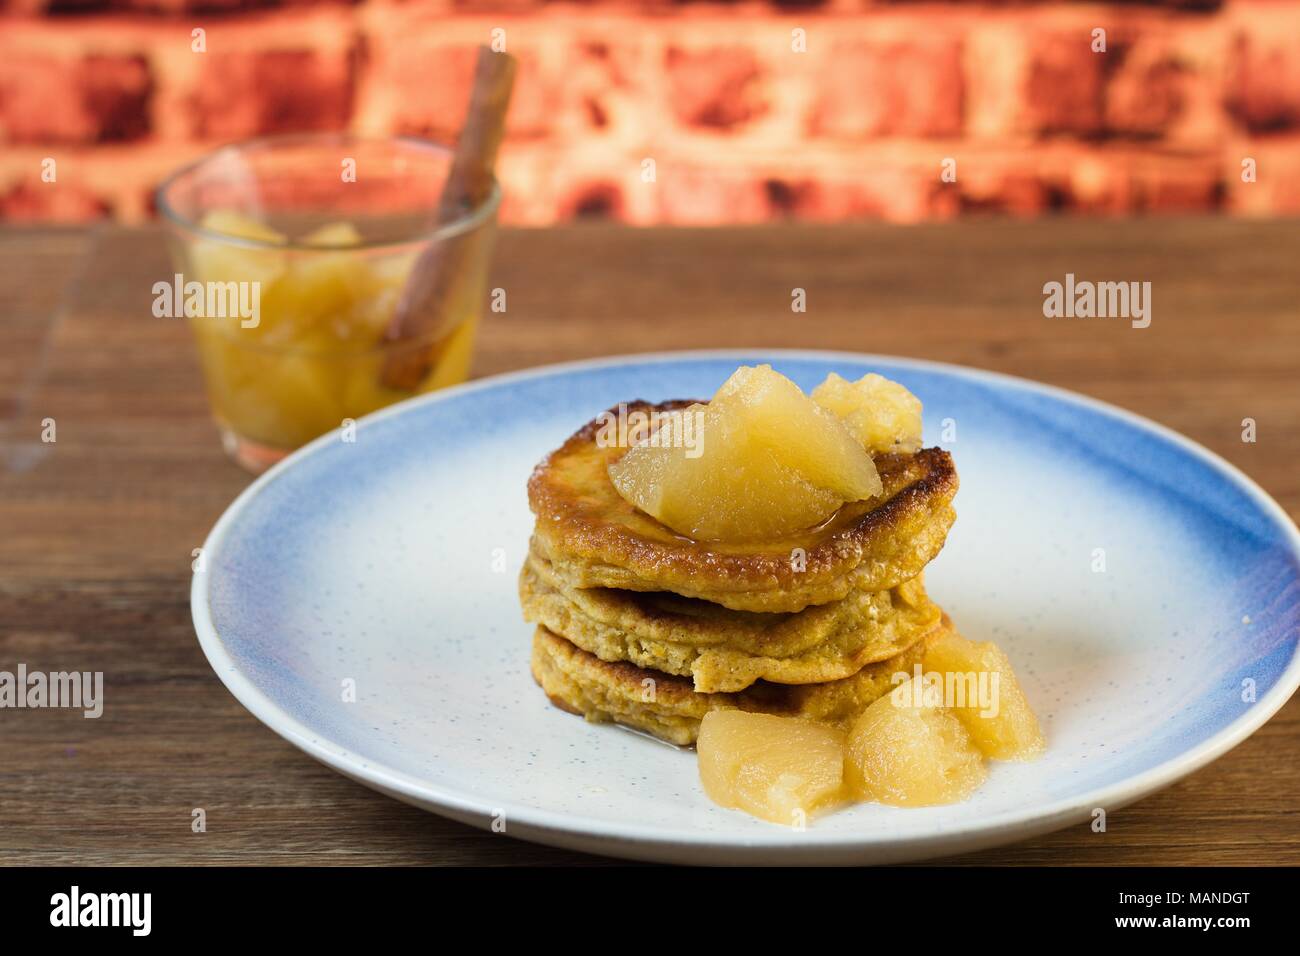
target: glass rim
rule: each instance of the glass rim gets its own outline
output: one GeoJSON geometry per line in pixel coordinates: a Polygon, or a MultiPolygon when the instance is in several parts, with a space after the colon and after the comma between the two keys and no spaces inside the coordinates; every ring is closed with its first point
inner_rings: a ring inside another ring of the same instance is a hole
{"type": "Polygon", "coordinates": [[[487,198],[471,210],[449,222],[439,223],[432,229],[397,240],[364,241],[354,245],[335,247],[305,244],[291,241],[279,242],[241,237],[208,228],[179,212],[168,200],[168,193],[181,179],[194,173],[223,154],[300,143],[346,143],[384,145],[400,144],[422,152],[438,154],[450,158],[454,153],[454,148],[432,140],[411,136],[369,136],[335,132],[276,134],[231,142],[206,152],[169,174],[154,190],[155,209],[167,224],[203,238],[217,240],[242,248],[319,253],[324,252],[389,250],[452,239],[480,228],[497,212],[502,196],[499,183],[494,174],[487,198]]]}

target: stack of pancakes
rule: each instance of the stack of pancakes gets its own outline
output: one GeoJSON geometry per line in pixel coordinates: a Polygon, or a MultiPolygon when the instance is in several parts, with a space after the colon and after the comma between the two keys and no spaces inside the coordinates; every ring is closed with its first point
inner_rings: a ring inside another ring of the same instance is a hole
{"type": "MultiPolygon", "coordinates": [[[[921,571],[939,553],[955,516],[951,504],[959,483],[949,454],[939,449],[874,456],[884,489],[881,497],[845,505],[825,525],[780,541],[746,545],[691,541],[624,501],[610,481],[606,469],[625,449],[599,445],[600,417],[575,434],[536,468],[527,489],[536,524],[519,585],[525,619],[537,624],[532,653],[532,674],[555,705],[594,721],[616,721],[680,745],[694,744],[703,715],[714,709],[737,709],[831,721],[849,719],[891,688],[892,675],[919,663],[927,641],[948,625],[942,611],[925,593],[921,571]]],[[[657,406],[629,403],[627,411],[662,412],[683,406],[679,401],[657,406]]]]}

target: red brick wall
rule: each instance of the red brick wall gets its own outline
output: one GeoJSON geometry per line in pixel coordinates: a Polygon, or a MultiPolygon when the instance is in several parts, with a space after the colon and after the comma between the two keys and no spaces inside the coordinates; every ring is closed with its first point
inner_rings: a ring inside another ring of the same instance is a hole
{"type": "Polygon", "coordinates": [[[910,222],[986,211],[1028,215],[1051,211],[1112,214],[1211,210],[1246,215],[1300,214],[1300,0],[1181,0],[1118,4],[792,0],[729,3],[511,0],[0,0],[0,216],[15,219],[147,218],[152,187],[167,171],[219,142],[275,131],[344,128],[366,133],[451,134],[463,112],[473,48],[499,27],[523,65],[499,173],[507,192],[505,220],[538,225],[583,216],[610,216],[636,224],[747,222],[783,217],[829,220],[868,217],[910,222]],[[44,158],[58,161],[58,184],[41,182],[44,158]],[[1090,50],[1094,28],[1106,29],[1106,53],[1090,50]],[[191,52],[193,29],[205,30],[207,53],[191,52]],[[956,182],[940,179],[944,158],[956,160],[956,182]],[[1242,182],[1244,158],[1256,161],[1257,182],[1242,182]],[[641,181],[646,158],[655,160],[656,182],[641,181]],[[794,30],[805,31],[806,52],[793,50],[794,30]]]}

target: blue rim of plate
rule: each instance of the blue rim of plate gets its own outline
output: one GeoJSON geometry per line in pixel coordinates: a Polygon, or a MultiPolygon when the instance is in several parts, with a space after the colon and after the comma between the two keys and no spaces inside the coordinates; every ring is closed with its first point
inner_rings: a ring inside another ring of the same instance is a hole
{"type": "MultiPolygon", "coordinates": [[[[748,852],[760,857],[765,851],[869,851],[902,842],[921,851],[907,854],[909,859],[979,848],[1044,833],[1084,818],[1095,807],[1119,808],[1173,783],[1231,750],[1269,720],[1300,687],[1300,648],[1295,653],[1272,687],[1248,710],[1213,735],[1174,757],[1124,780],[1043,805],[1007,811],[899,841],[877,832],[853,836],[813,829],[789,833],[779,830],[732,840],[695,832],[586,819],[501,800],[479,802],[323,741],[311,729],[294,718],[242,674],[226,650],[210,614],[207,574],[195,573],[191,589],[191,611],[198,639],[210,665],[234,697],[263,724],[304,752],[343,775],[409,803],[433,807],[458,820],[486,828],[496,814],[504,814],[516,833],[538,842],[572,845],[547,838],[550,833],[581,841],[610,841],[624,848],[618,855],[635,857],[634,847],[683,847],[748,852]]],[[[1108,416],[1156,436],[1200,460],[1248,495],[1273,522],[1293,557],[1300,561],[1300,529],[1272,497],[1236,466],[1176,431],[1130,411],[1069,390],[1010,375],[948,363],[879,354],[825,350],[744,348],[637,353],[548,365],[488,377],[406,400],[359,419],[357,428],[424,406],[523,381],[562,376],[572,372],[624,366],[727,359],[741,363],[783,359],[854,363],[877,362],[1030,392],[1108,416]]],[[[303,460],[338,442],[338,428],[303,446],[253,481],[225,510],[203,543],[203,554],[213,554],[246,504],[303,460]]],[[[650,852],[645,859],[666,858],[650,852]]]]}

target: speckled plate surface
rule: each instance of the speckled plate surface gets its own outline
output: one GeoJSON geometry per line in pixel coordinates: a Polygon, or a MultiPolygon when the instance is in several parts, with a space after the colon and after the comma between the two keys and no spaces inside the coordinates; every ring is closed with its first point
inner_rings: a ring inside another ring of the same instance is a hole
{"type": "Polygon", "coordinates": [[[630,357],[548,368],[482,381],[403,404],[361,421],[353,443],[325,435],[255,481],[222,516],[205,545],[206,568],[194,576],[191,604],[199,640],[216,673],[249,711],[300,749],[357,781],[431,811],[524,839],[629,858],[710,863],[902,861],[996,845],[1088,820],[1094,808],[1116,809],[1200,767],[1244,739],[1280,707],[1300,683],[1300,535],[1280,507],[1240,472],[1185,438],[1138,417],[1074,394],[976,370],[847,353],[715,352],[630,357]],[[528,674],[530,627],[520,619],[514,587],[531,526],[524,485],[533,463],[596,413],[620,401],[710,395],[736,366],[767,361],[808,390],[832,370],[851,378],[876,370],[907,385],[925,402],[926,441],[952,450],[962,479],[956,527],[927,575],[927,587],[970,638],[995,640],[1009,652],[1050,741],[1046,757],[1032,764],[996,764],[974,799],[948,807],[907,810],[860,804],[795,832],[713,806],[699,789],[694,755],[614,727],[591,725],[551,707],[528,674]]]}

